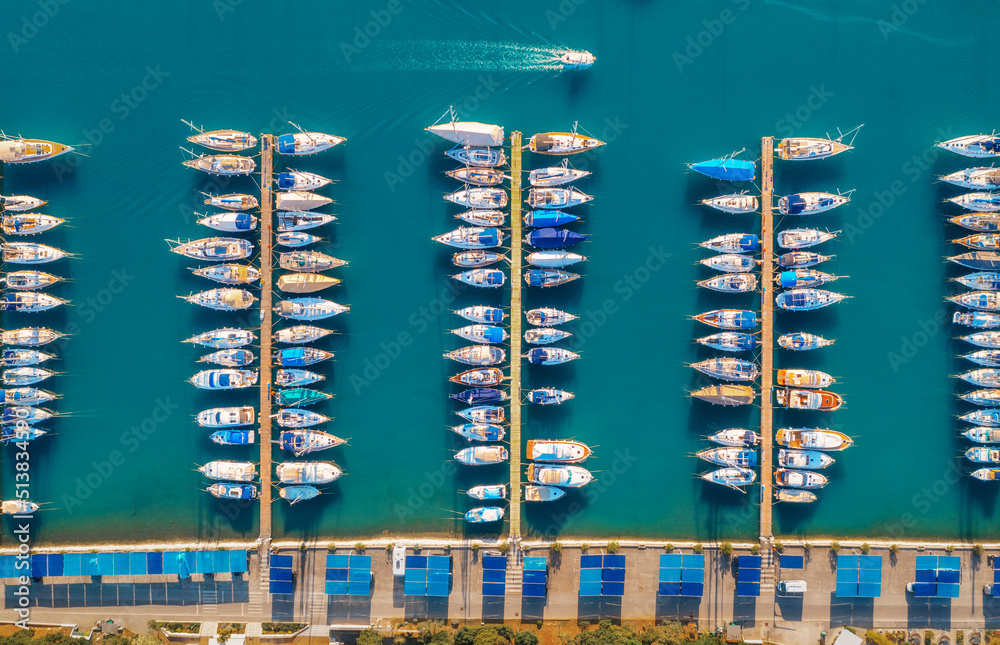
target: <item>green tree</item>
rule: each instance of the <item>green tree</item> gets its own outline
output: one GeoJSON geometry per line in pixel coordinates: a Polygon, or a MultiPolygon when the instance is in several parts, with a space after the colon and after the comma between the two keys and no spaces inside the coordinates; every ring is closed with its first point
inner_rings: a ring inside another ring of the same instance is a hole
{"type": "Polygon", "coordinates": [[[522,630],[517,632],[514,639],[514,645],[538,645],[539,641],[538,636],[531,632],[522,630]]]}
{"type": "Polygon", "coordinates": [[[607,543],[606,550],[608,554],[617,554],[620,549],[620,545],[617,540],[612,540],[607,543]]]}
{"type": "Polygon", "coordinates": [[[703,545],[700,543],[695,543],[697,544],[693,545],[692,550],[695,554],[701,554],[703,551],[703,545]]]}
{"type": "Polygon", "coordinates": [[[860,549],[861,553],[866,555],[870,552],[871,548],[869,544],[866,542],[860,545],[860,549]]]}
{"type": "Polygon", "coordinates": [[[733,552],[733,545],[729,542],[724,542],[720,544],[719,550],[720,554],[725,558],[729,558],[733,552]]]}
{"type": "Polygon", "coordinates": [[[473,641],[473,645],[506,645],[506,643],[494,627],[487,627],[479,630],[476,634],[473,641]]]}
{"type": "Polygon", "coordinates": [[[370,629],[360,632],[357,638],[357,645],[383,645],[383,638],[377,631],[370,629]]]}

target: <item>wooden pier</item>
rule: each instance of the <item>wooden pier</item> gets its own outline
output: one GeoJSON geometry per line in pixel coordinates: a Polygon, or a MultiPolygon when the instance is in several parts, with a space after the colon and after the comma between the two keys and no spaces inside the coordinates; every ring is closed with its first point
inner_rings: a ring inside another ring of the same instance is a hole
{"type": "Polygon", "coordinates": [[[272,426],[270,400],[272,384],[272,315],[273,269],[272,207],[273,149],[274,139],[272,135],[262,133],[261,140],[260,256],[261,282],[260,305],[261,309],[260,344],[260,401],[258,417],[259,422],[260,468],[260,538],[262,551],[268,547],[272,534],[272,443],[272,426]]]}
{"type": "Polygon", "coordinates": [[[760,538],[769,540],[772,536],[773,465],[772,461],[773,443],[772,415],[773,352],[774,345],[773,332],[774,265],[773,190],[773,137],[762,137],[761,247],[762,253],[761,278],[761,409],[760,431],[761,435],[761,467],[760,538]]]}
{"type": "Polygon", "coordinates": [[[510,447],[510,472],[511,484],[509,513],[510,537],[519,541],[521,534],[521,363],[522,339],[522,278],[521,274],[522,260],[522,236],[521,203],[522,164],[521,131],[511,132],[511,190],[510,197],[511,239],[510,276],[511,296],[510,319],[510,423],[509,431],[510,447]]]}

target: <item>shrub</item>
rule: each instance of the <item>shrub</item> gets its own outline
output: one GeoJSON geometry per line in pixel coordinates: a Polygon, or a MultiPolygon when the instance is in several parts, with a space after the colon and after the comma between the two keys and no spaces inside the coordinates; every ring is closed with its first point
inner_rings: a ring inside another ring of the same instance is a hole
{"type": "Polygon", "coordinates": [[[760,548],[759,544],[753,544],[750,549],[751,556],[752,555],[759,555],[760,553],[760,548]]]}
{"type": "Polygon", "coordinates": [[[562,551],[562,544],[559,542],[553,542],[549,547],[549,551],[556,554],[562,551]]]}
{"type": "Polygon", "coordinates": [[[692,548],[693,553],[697,554],[701,554],[703,551],[703,547],[701,543],[696,543],[692,548]]]}
{"type": "Polygon", "coordinates": [[[232,634],[231,630],[226,628],[218,629],[217,637],[218,643],[221,645],[225,643],[229,638],[232,634]]]}
{"type": "Polygon", "coordinates": [[[974,544],[972,547],[972,554],[976,557],[981,557],[984,552],[984,546],[981,544],[974,544]]]}
{"type": "Polygon", "coordinates": [[[414,544],[413,549],[414,553],[420,553],[423,547],[419,544],[414,544]]]}
{"type": "Polygon", "coordinates": [[[480,549],[480,545],[477,541],[471,545],[471,548],[473,553],[477,553],[480,549]]]}
{"type": "Polygon", "coordinates": [[[305,627],[305,623],[290,623],[280,622],[276,623],[266,622],[262,624],[262,633],[267,634],[289,634],[297,632],[305,627]]]}
{"type": "Polygon", "coordinates": [[[538,645],[539,641],[538,636],[535,634],[524,630],[516,632],[514,639],[514,645],[538,645]]]}
{"type": "Polygon", "coordinates": [[[899,553],[898,552],[900,551],[900,547],[896,544],[894,543],[889,546],[889,552],[894,555],[899,553]]]}
{"type": "Polygon", "coordinates": [[[949,544],[945,548],[946,552],[950,554],[951,553],[953,552],[955,548],[954,546],[949,544]]]}
{"type": "Polygon", "coordinates": [[[733,545],[728,542],[724,542],[719,546],[719,551],[722,556],[728,558],[732,555],[733,551],[733,545]]]}
{"type": "Polygon", "coordinates": [[[925,645],[932,645],[934,636],[933,631],[929,630],[925,630],[924,637],[925,645]]]}
{"type": "Polygon", "coordinates": [[[867,554],[869,553],[871,549],[870,545],[866,542],[860,545],[860,550],[862,554],[867,554]]]}
{"type": "Polygon", "coordinates": [[[779,541],[775,541],[772,546],[774,550],[778,553],[783,553],[784,549],[785,548],[783,542],[779,541]]]}
{"type": "Polygon", "coordinates": [[[802,547],[805,553],[810,553],[812,548],[812,544],[810,542],[807,542],[803,543],[802,547]]]}
{"type": "Polygon", "coordinates": [[[884,635],[874,630],[867,630],[865,634],[865,640],[868,645],[892,645],[892,641],[884,635]]]}
{"type": "Polygon", "coordinates": [[[358,554],[364,554],[366,550],[366,547],[364,543],[360,542],[359,542],[354,545],[354,551],[358,554]]]}
{"type": "Polygon", "coordinates": [[[589,544],[585,543],[580,544],[581,553],[585,554],[588,553],[589,549],[589,544]]]}
{"type": "Polygon", "coordinates": [[[499,552],[504,555],[506,555],[509,551],[509,543],[507,542],[502,542],[498,547],[499,552]]]}
{"type": "Polygon", "coordinates": [[[451,552],[452,547],[451,544],[447,544],[444,546],[444,550],[445,554],[450,554],[451,552]]]}
{"type": "Polygon", "coordinates": [[[675,548],[673,544],[672,543],[668,543],[664,545],[664,551],[668,553],[671,553],[674,549],[675,548]]]}
{"type": "Polygon", "coordinates": [[[830,552],[835,555],[836,555],[840,552],[841,546],[838,542],[835,541],[830,544],[830,552]]]}
{"type": "Polygon", "coordinates": [[[387,554],[391,554],[394,548],[395,548],[395,544],[393,543],[387,543],[385,549],[387,554]]]}
{"type": "Polygon", "coordinates": [[[361,632],[360,633],[357,638],[357,645],[383,645],[383,638],[376,630],[368,629],[361,632]]]}
{"type": "Polygon", "coordinates": [[[333,542],[331,542],[327,544],[327,548],[329,552],[334,552],[336,549],[336,544],[333,542]]]}
{"type": "Polygon", "coordinates": [[[539,619],[536,621],[536,625],[538,629],[541,629],[543,627],[544,623],[545,622],[541,619],[539,619]]]}
{"type": "Polygon", "coordinates": [[[299,551],[304,553],[305,552],[307,551],[307,547],[305,543],[303,543],[299,545],[299,551]]]}
{"type": "Polygon", "coordinates": [[[612,540],[607,543],[606,550],[608,554],[617,554],[620,549],[620,544],[616,540],[612,540]]]}

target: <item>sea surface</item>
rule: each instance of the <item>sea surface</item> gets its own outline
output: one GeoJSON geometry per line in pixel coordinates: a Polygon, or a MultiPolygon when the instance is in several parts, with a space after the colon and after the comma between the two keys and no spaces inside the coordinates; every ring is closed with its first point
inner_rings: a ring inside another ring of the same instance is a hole
{"type": "MultiPolygon", "coordinates": [[[[586,234],[584,279],[550,292],[525,294],[526,307],[553,305],[580,315],[567,346],[584,357],[566,366],[525,368],[525,387],[556,386],[577,394],[559,409],[524,409],[524,438],[577,438],[596,446],[595,483],[558,503],[524,508],[525,534],[701,540],[757,536],[759,489],[741,494],[696,479],[710,468],[692,456],[718,428],[757,425],[757,408],[721,409],[687,399],[686,392],[705,383],[685,365],[710,355],[691,341],[712,331],[688,318],[706,309],[756,306],[754,298],[720,296],[694,287],[708,275],[695,243],[724,232],[757,231],[757,218],[722,215],[697,204],[701,198],[756,187],[723,185],[687,171],[685,164],[738,151],[756,160],[762,136],[821,136],[863,124],[852,151],[830,160],[799,165],[775,162],[776,192],[855,190],[850,204],[809,223],[844,233],[821,250],[837,257],[820,268],[846,277],[833,284],[852,299],[818,313],[779,313],[777,332],[807,330],[837,339],[836,346],[809,354],[776,353],[777,367],[814,367],[834,374],[848,406],[835,414],[776,414],[775,426],[832,426],[857,439],[827,472],[831,482],[812,506],[775,506],[778,535],[977,539],[1000,529],[998,488],[969,480],[952,375],[973,367],[952,357],[964,351],[944,300],[960,273],[942,261],[960,231],[944,223],[958,209],[940,202],[959,191],[935,182],[936,175],[974,164],[931,148],[938,140],[997,128],[997,13],[992,3],[714,1],[693,3],[581,0],[294,2],[89,3],[70,0],[0,4],[0,75],[7,89],[0,114],[4,132],[85,145],[82,156],[4,170],[3,194],[32,194],[50,201],[44,211],[70,220],[43,240],[79,255],[51,267],[70,281],[51,290],[74,304],[53,313],[4,315],[3,329],[38,324],[72,332],[52,368],[62,373],[44,386],[63,395],[52,407],[63,414],[30,452],[30,496],[46,508],[30,525],[35,543],[255,538],[260,526],[257,508],[220,503],[202,490],[208,483],[194,468],[214,458],[253,458],[256,450],[214,446],[192,418],[201,408],[254,402],[252,393],[207,394],[186,383],[203,352],[180,340],[228,323],[257,326],[254,317],[207,312],[175,297],[212,286],[190,275],[192,263],[168,252],[165,239],[209,236],[191,213],[204,210],[199,192],[256,192],[254,179],[220,182],[182,166],[188,119],[203,126],[283,134],[291,123],[348,137],[347,143],[321,155],[278,164],[332,177],[337,222],[324,230],[322,250],[349,261],[330,297],[351,307],[320,346],[337,352],[335,362],[321,365],[334,400],[315,409],[335,417],[328,430],[351,441],[328,454],[348,473],[319,499],[292,509],[275,502],[274,537],[325,541],[384,534],[491,535],[467,529],[459,515],[473,505],[461,492],[474,484],[505,481],[507,471],[459,469],[451,456],[462,444],[446,427],[458,423],[446,378],[458,368],[440,356],[461,344],[448,330],[467,324],[449,311],[470,304],[500,304],[510,293],[473,293],[451,280],[450,252],[429,238],[458,226],[457,209],[440,198],[458,186],[443,176],[447,143],[423,132],[453,105],[461,117],[531,134],[573,126],[609,142],[598,154],[573,160],[594,174],[578,184],[596,200],[578,211],[586,234]],[[564,48],[588,49],[599,59],[587,72],[562,72],[551,61],[564,48]]],[[[15,496],[14,448],[6,448],[0,462],[0,496],[15,496]]],[[[1,540],[12,545],[14,524],[6,519],[1,540]]],[[[526,169],[551,161],[525,154],[526,169]]]]}

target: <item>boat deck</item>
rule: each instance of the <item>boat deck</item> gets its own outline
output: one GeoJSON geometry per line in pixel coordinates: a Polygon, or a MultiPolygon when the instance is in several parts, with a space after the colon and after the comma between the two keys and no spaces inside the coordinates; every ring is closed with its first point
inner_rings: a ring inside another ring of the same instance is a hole
{"type": "Polygon", "coordinates": [[[522,304],[521,300],[522,290],[521,272],[522,258],[521,246],[522,242],[521,198],[522,166],[521,132],[515,130],[511,135],[511,197],[510,204],[511,232],[510,283],[511,287],[510,330],[510,402],[510,472],[511,484],[509,513],[510,527],[510,537],[516,540],[520,538],[521,512],[521,398],[522,304]]]}
{"type": "Polygon", "coordinates": [[[260,475],[260,537],[263,549],[270,540],[272,533],[272,443],[272,421],[270,415],[270,394],[272,383],[272,335],[273,256],[272,219],[273,135],[261,134],[260,196],[260,236],[261,291],[260,298],[261,313],[260,342],[260,403],[259,407],[260,475]]]}
{"type": "Polygon", "coordinates": [[[773,413],[771,392],[773,380],[773,298],[774,270],[773,191],[773,137],[762,137],[762,152],[761,239],[762,258],[761,273],[762,290],[761,295],[761,419],[760,423],[761,443],[761,468],[760,537],[766,540],[772,538],[772,487],[773,455],[772,417],[773,413]]]}

